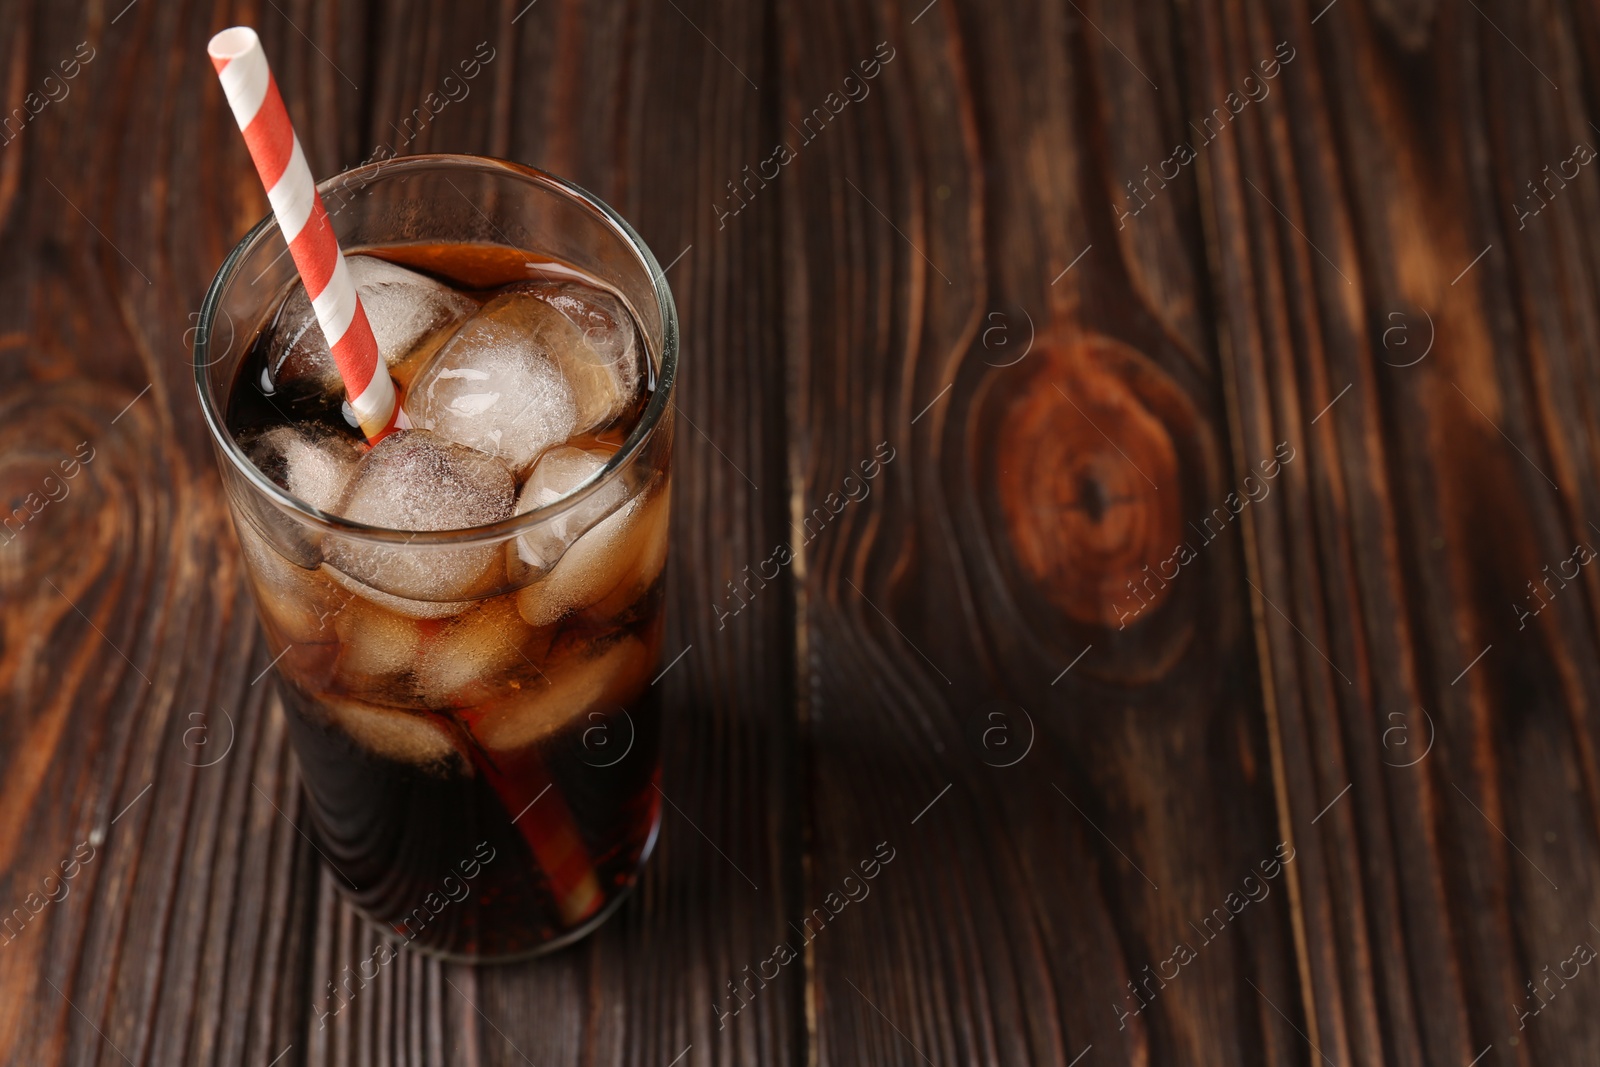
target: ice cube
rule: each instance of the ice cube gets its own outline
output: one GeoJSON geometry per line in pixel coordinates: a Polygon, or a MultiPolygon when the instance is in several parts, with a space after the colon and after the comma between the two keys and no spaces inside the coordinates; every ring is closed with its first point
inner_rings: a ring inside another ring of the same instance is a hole
{"type": "MultiPolygon", "coordinates": [[[[385,438],[359,461],[335,513],[353,521],[395,530],[430,531],[462,529],[495,522],[511,515],[515,488],[510,472],[501,461],[468,447],[442,440],[426,430],[397,431],[385,438]]],[[[331,534],[326,537],[325,554],[329,565],[360,585],[407,601],[462,603],[487,594],[505,581],[503,549],[495,545],[473,546],[374,545],[350,536],[331,534]]]]}
{"type": "Polygon", "coordinates": [[[518,291],[495,297],[461,327],[413,380],[405,404],[414,424],[434,431],[444,438],[498,456],[516,471],[526,470],[542,451],[565,440],[578,429],[574,392],[550,353],[550,336],[568,345],[576,333],[570,322],[543,302],[518,291]]]}
{"type": "Polygon", "coordinates": [[[350,476],[360,458],[360,451],[352,440],[324,427],[306,424],[275,426],[249,441],[244,448],[254,464],[276,484],[298,498],[325,512],[332,512],[342,497],[350,476]]]}
{"type": "MultiPolygon", "coordinates": [[[[618,480],[598,489],[580,503],[553,517],[517,540],[516,551],[521,560],[536,569],[547,570],[557,562],[576,538],[618,507],[625,500],[627,487],[618,480]]],[[[564,446],[549,450],[539,459],[519,492],[514,510],[519,514],[554,503],[596,474],[610,458],[612,453],[564,446]]]]}
{"type": "Polygon", "coordinates": [[[406,763],[437,773],[452,771],[471,775],[471,760],[449,725],[431,713],[323,695],[319,702],[333,725],[345,733],[360,746],[379,756],[406,763]]]}
{"type": "MultiPolygon", "coordinates": [[[[395,595],[373,587],[356,579],[332,566],[325,563],[321,567],[322,573],[353,596],[400,615],[415,619],[439,619],[458,614],[472,607],[472,601],[432,601],[412,599],[395,595]]],[[[498,571],[494,578],[498,582],[498,571]]]]}
{"type": "Polygon", "coordinates": [[[293,644],[332,643],[336,638],[330,622],[348,596],[343,597],[314,571],[308,570],[284,558],[247,518],[238,516],[235,526],[256,592],[258,608],[276,643],[293,644]]]}
{"type": "Polygon", "coordinates": [[[423,642],[422,655],[414,667],[417,687],[423,701],[433,708],[468,707],[491,697],[519,676],[538,678],[538,670],[525,647],[533,632],[524,624],[511,597],[502,597],[476,603],[423,642]]]}
{"type": "Polygon", "coordinates": [[[332,625],[340,643],[340,651],[335,666],[335,683],[346,692],[363,695],[394,694],[403,683],[400,678],[412,670],[419,657],[424,638],[424,630],[419,622],[353,597],[351,602],[333,618],[332,625]]]}
{"type": "Polygon", "coordinates": [[[578,409],[577,432],[598,429],[612,422],[629,407],[638,390],[642,367],[634,322],[617,297],[601,290],[572,282],[527,284],[518,288],[549,305],[567,319],[578,335],[576,344],[552,345],[552,352],[573,390],[578,409]]]}
{"type": "Polygon", "coordinates": [[[475,738],[490,752],[512,752],[534,743],[593,709],[609,710],[628,704],[645,689],[654,663],[649,647],[634,637],[627,637],[589,649],[590,654],[545,663],[545,675],[508,697],[461,712],[475,738]]]}
{"type": "Polygon", "coordinates": [[[631,404],[639,382],[638,348],[632,321],[613,296],[580,285],[522,284],[498,295],[460,327],[411,383],[406,403],[412,421],[446,438],[499,456],[519,473],[530,467],[542,452],[576,434],[598,429],[612,422],[631,404]]]}
{"type": "Polygon", "coordinates": [[[628,528],[625,532],[626,541],[619,550],[628,565],[620,578],[602,598],[587,609],[596,618],[609,618],[625,610],[660,578],[665,568],[669,542],[670,496],[669,481],[663,480],[655,487],[636,497],[628,528]]]}
{"type": "Polygon", "coordinates": [[[519,610],[529,624],[536,627],[550,626],[566,614],[589,610],[602,617],[622,611],[655,580],[664,566],[667,547],[669,496],[665,482],[639,494],[577,539],[548,574],[522,589],[518,595],[519,610]]]}
{"type": "MultiPolygon", "coordinates": [[[[356,285],[384,362],[404,381],[407,376],[401,372],[414,354],[421,356],[434,347],[478,306],[471,298],[425,276],[376,257],[349,254],[344,260],[356,285]]],[[[342,392],[342,383],[325,338],[303,286],[297,282],[269,329],[269,375],[272,388],[296,398],[318,395],[333,396],[342,392]]]]}

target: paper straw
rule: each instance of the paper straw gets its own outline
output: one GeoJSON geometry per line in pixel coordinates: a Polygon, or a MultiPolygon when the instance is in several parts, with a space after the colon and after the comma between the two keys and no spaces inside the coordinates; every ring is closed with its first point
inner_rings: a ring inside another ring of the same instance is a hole
{"type": "Polygon", "coordinates": [[[510,766],[500,767],[482,751],[474,747],[474,762],[492,785],[545,874],[562,919],[569,928],[577,926],[597,912],[605,899],[574,816],[537,755],[529,752],[501,759],[510,766]]]}
{"type": "MultiPolygon", "coordinates": [[[[395,429],[409,427],[363,307],[254,29],[236,26],[214,35],[207,48],[324,334],[364,435],[374,444],[395,429]]],[[[573,926],[594,914],[605,899],[572,814],[535,758],[527,759],[517,775],[502,774],[489,760],[478,760],[504,802],[522,810],[517,826],[548,878],[564,921],[573,926]],[[541,797],[543,811],[529,811],[541,797]]]]}
{"type": "Polygon", "coordinates": [[[369,442],[375,443],[395,429],[409,427],[371,327],[263,51],[258,35],[249,27],[233,27],[214,35],[207,49],[266,191],[346,390],[348,402],[369,442]]]}

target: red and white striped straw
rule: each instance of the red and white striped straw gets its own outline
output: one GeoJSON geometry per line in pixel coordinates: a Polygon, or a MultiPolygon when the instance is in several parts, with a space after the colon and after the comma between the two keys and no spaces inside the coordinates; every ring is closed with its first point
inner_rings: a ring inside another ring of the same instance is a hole
{"type": "Polygon", "coordinates": [[[236,26],[214,35],[207,49],[247,145],[344,384],[349,403],[367,439],[373,444],[395,429],[411,425],[397,402],[395,390],[297,137],[254,29],[236,26]]]}

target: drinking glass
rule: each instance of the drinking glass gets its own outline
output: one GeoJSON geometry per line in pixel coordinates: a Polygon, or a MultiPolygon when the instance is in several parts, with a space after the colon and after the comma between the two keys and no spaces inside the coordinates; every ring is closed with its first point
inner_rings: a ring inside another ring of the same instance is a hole
{"type": "MultiPolygon", "coordinates": [[[[628,223],[597,198],[560,178],[514,163],[479,157],[431,155],[374,162],[329,179],[319,187],[345,253],[387,249],[424,261],[429,247],[475,245],[486,263],[522,260],[533,278],[554,263],[578,269],[624,301],[647,351],[648,400],[616,452],[588,482],[556,502],[487,526],[427,533],[374,527],[329,514],[291,495],[256,469],[227,426],[228,403],[243,362],[297,275],[277,225],[269,215],[228,256],[205,297],[193,350],[197,388],[279,686],[317,848],[356,908],[409,944],[448,957],[479,960],[533,956],[586,935],[613,911],[636,880],[659,830],[659,709],[652,683],[660,652],[678,330],[674,302],[655,257],[628,223]],[[467,567],[491,576],[455,599],[437,600],[419,580],[467,567]],[[559,542],[571,546],[554,566],[525,548],[559,542]]],[[[467,289],[507,280],[457,277],[467,289]]]]}

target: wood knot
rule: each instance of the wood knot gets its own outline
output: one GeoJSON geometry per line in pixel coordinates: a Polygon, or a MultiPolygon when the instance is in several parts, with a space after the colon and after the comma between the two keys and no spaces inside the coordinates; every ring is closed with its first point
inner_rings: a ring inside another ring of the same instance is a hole
{"type": "Polygon", "coordinates": [[[128,397],[120,393],[75,383],[65,386],[50,384],[20,387],[0,411],[0,595],[18,596],[41,587],[53,597],[41,576],[64,586],[72,574],[111,569],[130,541],[129,530],[137,521],[137,495],[161,465],[152,463],[148,451],[128,447],[123,431],[142,430],[147,436],[155,431],[135,409],[115,428],[110,423],[128,397]]]}
{"type": "Polygon", "coordinates": [[[1119,629],[1166,601],[1172,584],[1154,569],[1181,539],[1183,483],[1175,438],[1186,439],[1196,431],[1194,413],[1185,396],[1161,370],[1131,347],[1102,337],[1038,349],[1030,375],[1003,399],[992,458],[1000,505],[1013,551],[1025,575],[1046,598],[1075,621],[1119,629]]]}

